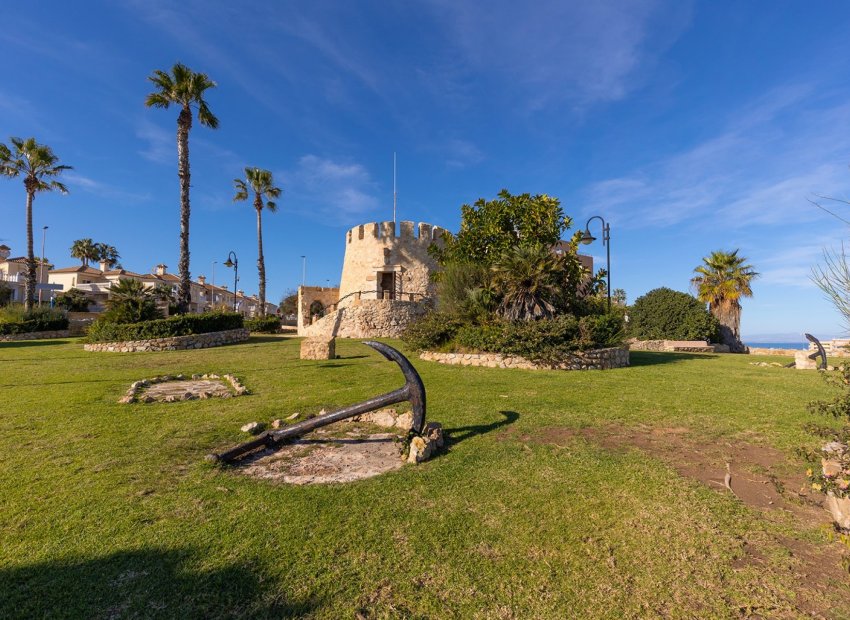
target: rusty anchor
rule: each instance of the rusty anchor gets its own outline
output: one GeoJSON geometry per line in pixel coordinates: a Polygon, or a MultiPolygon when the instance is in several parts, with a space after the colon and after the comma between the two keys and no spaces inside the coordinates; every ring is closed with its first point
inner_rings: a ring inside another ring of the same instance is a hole
{"type": "Polygon", "coordinates": [[[823,370],[827,370],[827,358],[826,353],[820,341],[816,337],[806,332],[804,335],[807,340],[816,345],[817,351],[809,355],[809,359],[816,360],[819,355],[821,359],[818,369],[823,370]]]}
{"type": "Polygon", "coordinates": [[[400,402],[409,401],[412,407],[412,421],[409,434],[421,435],[425,426],[426,400],[425,388],[419,375],[407,358],[394,348],[376,341],[364,341],[363,343],[381,353],[385,358],[398,364],[406,380],[405,385],[393,391],[289,426],[283,429],[264,432],[252,441],[246,442],[220,454],[211,454],[206,457],[208,461],[227,463],[256,450],[263,448],[271,448],[301,436],[315,429],[400,402]]]}

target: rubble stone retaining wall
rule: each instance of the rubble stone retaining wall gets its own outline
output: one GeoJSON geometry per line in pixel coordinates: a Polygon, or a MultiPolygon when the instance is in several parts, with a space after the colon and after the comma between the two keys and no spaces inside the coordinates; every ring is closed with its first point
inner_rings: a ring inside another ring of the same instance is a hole
{"type": "Polygon", "coordinates": [[[84,345],[85,351],[108,352],[131,352],[184,350],[209,348],[246,341],[249,337],[249,331],[246,327],[237,329],[175,337],[123,342],[99,343],[89,343],[84,345]]]}
{"type": "Polygon", "coordinates": [[[357,304],[343,307],[327,315],[315,323],[299,331],[299,335],[329,339],[334,337],[351,338],[400,337],[409,325],[427,312],[428,306],[421,302],[415,302],[395,300],[372,300],[362,299],[357,304]]]}
{"type": "Polygon", "coordinates": [[[0,342],[31,340],[61,338],[66,338],[70,337],[70,330],[58,330],[56,331],[49,331],[33,332],[16,334],[0,335],[0,342]]]}
{"type": "Polygon", "coordinates": [[[609,348],[574,352],[565,360],[557,364],[536,363],[520,356],[514,356],[495,353],[446,353],[425,351],[420,354],[421,359],[440,363],[467,366],[480,366],[496,368],[544,369],[559,370],[604,370],[629,366],[629,350],[625,347],[609,348]]]}

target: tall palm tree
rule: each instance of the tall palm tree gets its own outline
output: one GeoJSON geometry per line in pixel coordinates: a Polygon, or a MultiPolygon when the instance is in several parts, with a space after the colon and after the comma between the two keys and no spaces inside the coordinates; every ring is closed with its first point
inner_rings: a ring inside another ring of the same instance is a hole
{"type": "Polygon", "coordinates": [[[696,291],[699,300],[708,303],[710,312],[717,318],[720,324],[721,338],[723,344],[728,344],[732,352],[744,352],[744,346],[740,338],[741,297],[752,297],[751,281],[760,276],[751,265],[745,264],[748,259],[738,256],[738,249],[731,252],[714,251],[707,257],[703,258],[703,263],[694,270],[697,275],[691,279],[691,284],[696,291]]]}
{"type": "Polygon", "coordinates": [[[234,197],[234,201],[246,201],[249,197],[249,191],[253,193],[253,204],[257,217],[258,257],[259,294],[260,316],[265,316],[266,310],[266,283],[262,236],[262,212],[264,208],[273,214],[277,209],[277,204],[268,198],[278,198],[283,191],[275,186],[271,172],[263,169],[247,167],[245,171],[246,179],[234,179],[234,185],[237,193],[234,197]]]}
{"type": "Polygon", "coordinates": [[[58,164],[59,160],[50,147],[39,143],[33,138],[25,139],[10,137],[11,148],[0,142],[0,174],[11,178],[22,176],[26,194],[27,260],[27,272],[25,288],[25,310],[32,310],[35,295],[36,283],[36,265],[33,246],[32,206],[36,193],[56,190],[63,194],[68,194],[67,186],[55,179],[64,171],[72,167],[58,164]]]}
{"type": "Polygon", "coordinates": [[[70,255],[74,258],[79,259],[84,266],[88,266],[91,261],[98,260],[99,254],[97,248],[97,244],[93,243],[91,238],[82,238],[74,241],[70,249],[70,255]]]}
{"type": "Polygon", "coordinates": [[[96,243],[94,246],[97,255],[95,259],[101,262],[105,262],[110,269],[115,267],[120,259],[120,254],[114,246],[104,243],[96,243]]]}
{"type": "Polygon", "coordinates": [[[219,121],[211,112],[204,98],[205,91],[217,85],[206,74],[194,72],[181,63],[176,63],[169,73],[157,69],[148,79],[156,86],[156,91],[148,95],[145,101],[145,106],[168,109],[172,104],[180,108],[177,121],[178,176],[180,181],[181,208],[180,229],[180,255],[178,268],[180,281],[178,291],[178,304],[182,312],[187,311],[191,300],[189,256],[190,182],[189,147],[188,139],[193,117],[192,108],[197,108],[198,122],[214,130],[218,127],[219,121]]]}

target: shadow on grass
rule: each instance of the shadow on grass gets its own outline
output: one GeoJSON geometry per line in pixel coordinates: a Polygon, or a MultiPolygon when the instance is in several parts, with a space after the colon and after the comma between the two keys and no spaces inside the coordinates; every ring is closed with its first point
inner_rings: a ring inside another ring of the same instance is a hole
{"type": "Polygon", "coordinates": [[[7,349],[21,348],[47,346],[65,344],[69,344],[73,340],[66,338],[58,338],[56,339],[34,340],[10,341],[6,341],[0,342],[0,351],[7,349]]]}
{"type": "Polygon", "coordinates": [[[689,353],[667,352],[630,351],[630,366],[634,367],[658,365],[663,364],[674,364],[689,360],[708,358],[716,358],[719,356],[712,354],[697,354],[689,353]]]}
{"type": "Polygon", "coordinates": [[[499,412],[504,418],[489,424],[475,425],[444,429],[446,440],[446,447],[449,448],[461,442],[470,438],[488,433],[513,423],[519,418],[519,413],[511,411],[501,411],[499,412]]]}
{"type": "Polygon", "coordinates": [[[271,582],[249,565],[236,565],[200,572],[191,566],[193,559],[188,551],[156,550],[119,552],[99,559],[48,562],[17,568],[0,568],[0,618],[78,618],[135,617],[202,618],[225,617],[277,618],[301,617],[314,611],[320,605],[320,600],[284,600],[279,592],[264,590],[261,584],[271,582]]]}

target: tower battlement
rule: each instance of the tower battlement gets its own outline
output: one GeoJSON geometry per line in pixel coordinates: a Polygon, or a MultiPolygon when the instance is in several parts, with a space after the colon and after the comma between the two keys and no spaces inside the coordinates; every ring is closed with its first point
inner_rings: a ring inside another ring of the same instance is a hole
{"type": "Polygon", "coordinates": [[[348,231],[346,236],[347,244],[355,244],[359,242],[373,243],[376,239],[386,243],[391,241],[395,243],[407,241],[428,246],[440,240],[446,232],[444,228],[423,222],[403,221],[398,223],[391,221],[367,223],[354,227],[348,231]]]}

